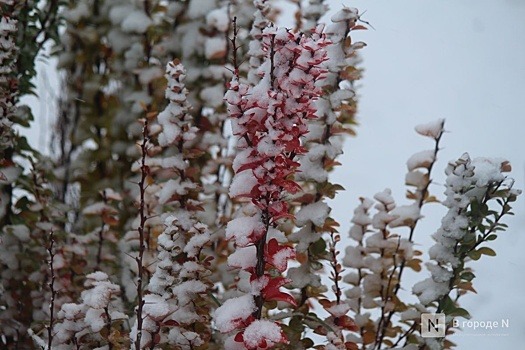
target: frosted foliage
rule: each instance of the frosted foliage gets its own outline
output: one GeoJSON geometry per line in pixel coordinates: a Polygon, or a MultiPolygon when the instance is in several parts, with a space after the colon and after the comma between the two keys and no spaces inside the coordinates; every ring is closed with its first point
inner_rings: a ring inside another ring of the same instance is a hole
{"type": "Polygon", "coordinates": [[[296,215],[296,222],[298,226],[302,226],[309,222],[311,222],[315,225],[319,227],[323,226],[325,221],[328,216],[330,211],[330,207],[325,203],[323,201],[319,201],[302,207],[296,215]]]}
{"type": "Polygon", "coordinates": [[[444,130],[444,119],[439,119],[432,122],[424,124],[417,125],[415,128],[416,132],[420,134],[421,135],[430,137],[434,139],[436,139],[440,137],[444,130]]]}
{"type": "Polygon", "coordinates": [[[234,335],[227,337],[225,341],[224,342],[224,349],[227,350],[247,350],[247,349],[243,342],[237,342],[235,339],[235,335],[234,335]]]}
{"type": "Polygon", "coordinates": [[[181,283],[177,285],[172,288],[173,294],[177,296],[179,304],[184,305],[189,303],[193,299],[196,294],[204,293],[207,289],[206,285],[200,281],[196,280],[190,280],[181,283]]]}
{"type": "Polygon", "coordinates": [[[220,332],[225,333],[229,332],[237,328],[239,324],[251,315],[256,308],[252,295],[247,294],[242,296],[226,300],[220,307],[215,310],[214,315],[216,326],[220,332]]]}
{"type": "Polygon", "coordinates": [[[288,277],[291,281],[290,284],[295,288],[303,288],[309,285],[314,287],[318,287],[321,285],[320,276],[315,274],[311,273],[307,265],[301,265],[303,266],[290,268],[288,271],[288,277]]]}
{"type": "Polygon", "coordinates": [[[366,267],[365,261],[363,259],[364,255],[361,248],[359,247],[348,246],[345,250],[345,255],[343,259],[343,265],[347,267],[357,268],[361,268],[366,267]]]}
{"type": "Polygon", "coordinates": [[[166,77],[168,81],[168,85],[166,89],[166,97],[170,102],[163,112],[160,113],[157,119],[163,130],[158,137],[160,147],[179,143],[181,139],[186,140],[192,140],[195,136],[196,129],[190,126],[191,118],[187,113],[190,107],[186,99],[188,93],[185,87],[184,82],[187,73],[181,63],[174,61],[168,63],[166,67],[166,77]]]}
{"type": "Polygon", "coordinates": [[[83,335],[89,333],[98,333],[109,322],[107,310],[109,311],[109,317],[113,320],[126,318],[126,314],[113,310],[112,300],[120,293],[120,287],[110,281],[106,273],[99,271],[86,275],[85,289],[81,294],[82,303],[78,304],[69,303],[63,304],[60,310],[57,314],[57,322],[55,326],[56,335],[54,341],[58,347],[74,337],[78,339],[83,335]]]}
{"type": "Polygon", "coordinates": [[[247,246],[249,247],[238,248],[230,255],[228,257],[228,265],[232,267],[244,269],[255,267],[257,262],[256,255],[256,250],[255,246],[247,246]]]}
{"type": "Polygon", "coordinates": [[[125,32],[135,33],[142,34],[146,32],[149,26],[153,25],[153,21],[147,16],[147,14],[140,10],[136,10],[132,12],[122,21],[121,26],[122,30],[125,32]]]}
{"type": "Polygon", "coordinates": [[[434,301],[447,294],[449,290],[448,282],[436,282],[431,278],[422,281],[415,284],[412,289],[412,292],[418,296],[419,300],[422,304],[426,305],[434,301]]]}
{"type": "Polygon", "coordinates": [[[438,283],[447,282],[453,277],[453,272],[441,266],[430,263],[425,264],[430,272],[431,272],[433,280],[438,283]]]}
{"type": "Polygon", "coordinates": [[[253,237],[260,237],[266,229],[264,225],[261,220],[259,215],[251,217],[242,217],[236,218],[229,222],[226,228],[226,238],[230,239],[234,238],[237,246],[242,247],[246,246],[254,241],[253,237]]]}
{"type": "Polygon", "coordinates": [[[243,196],[248,194],[252,191],[253,187],[257,185],[258,181],[251,170],[246,170],[236,174],[235,175],[231,184],[229,192],[231,197],[236,197],[243,196]]]}
{"type": "Polygon", "coordinates": [[[484,197],[489,184],[502,182],[505,178],[502,173],[508,163],[503,159],[476,158],[472,162],[469,155],[465,153],[456,161],[449,162],[446,171],[447,176],[445,193],[446,198],[443,202],[449,209],[443,218],[439,229],[432,236],[436,242],[429,250],[429,257],[438,264],[428,263],[427,267],[431,274],[431,277],[415,285],[413,289],[414,294],[418,295],[421,304],[427,304],[438,299],[449,292],[449,282],[453,277],[452,268],[456,268],[461,262],[456,250],[457,242],[464,238],[469,226],[469,218],[466,213],[472,200],[479,200],[484,197]]]}
{"type": "Polygon", "coordinates": [[[417,221],[421,218],[420,209],[417,203],[410,205],[398,206],[389,213],[396,218],[388,223],[391,228],[405,226],[411,227],[414,226],[417,221]]]}
{"type": "Polygon", "coordinates": [[[401,320],[414,320],[419,319],[421,314],[418,310],[412,309],[408,309],[408,310],[401,312],[400,315],[401,320]]]}
{"type": "Polygon", "coordinates": [[[220,9],[215,9],[209,12],[206,16],[206,20],[207,24],[213,27],[222,32],[226,32],[230,25],[230,20],[228,15],[227,8],[218,8],[220,9]]]}
{"type": "Polygon", "coordinates": [[[425,150],[427,151],[422,151],[415,154],[410,157],[407,162],[407,167],[409,171],[416,170],[414,169],[421,168],[428,168],[435,160],[435,151],[433,150],[425,150]]]}
{"type": "Polygon", "coordinates": [[[217,37],[213,37],[215,38],[207,38],[205,42],[205,47],[204,49],[206,58],[209,59],[215,59],[223,57],[225,55],[227,48],[227,43],[225,38],[217,37]]]}
{"type": "Polygon", "coordinates": [[[405,177],[405,181],[406,185],[413,186],[417,188],[418,190],[422,190],[428,183],[428,175],[422,172],[417,170],[413,170],[408,172],[405,177]]]}
{"type": "Polygon", "coordinates": [[[108,277],[105,273],[101,272],[95,272],[87,276],[86,286],[91,287],[92,288],[82,292],[82,298],[84,302],[88,307],[93,308],[101,309],[107,306],[110,301],[112,296],[120,292],[120,288],[119,286],[108,281],[108,277]],[[90,281],[91,278],[94,281],[90,281]]]}
{"type": "Polygon", "coordinates": [[[271,321],[267,320],[256,320],[249,325],[245,330],[243,336],[245,345],[251,348],[257,348],[263,341],[270,347],[278,343],[282,342],[283,336],[281,332],[281,328],[275,323],[271,321]]]}
{"type": "Polygon", "coordinates": [[[472,161],[472,165],[474,168],[474,172],[473,181],[475,181],[475,185],[479,187],[487,186],[487,184],[504,180],[505,177],[502,173],[502,168],[503,164],[508,164],[508,161],[502,158],[483,158],[476,158],[472,161]]]}
{"type": "Polygon", "coordinates": [[[90,14],[90,9],[87,1],[79,1],[78,4],[70,9],[65,10],[63,14],[64,18],[69,21],[73,23],[77,23],[82,19],[88,17],[90,14]]]}

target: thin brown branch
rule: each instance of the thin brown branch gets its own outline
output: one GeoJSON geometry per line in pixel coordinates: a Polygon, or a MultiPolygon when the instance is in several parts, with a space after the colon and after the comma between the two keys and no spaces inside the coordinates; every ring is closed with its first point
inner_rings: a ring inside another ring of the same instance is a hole
{"type": "Polygon", "coordinates": [[[47,250],[49,255],[49,259],[48,263],[50,272],[50,280],[48,283],[48,285],[51,295],[49,307],[50,314],[49,319],[49,325],[47,326],[48,340],[48,349],[52,349],[53,336],[54,318],[54,314],[56,291],[54,288],[55,274],[54,264],[53,262],[55,254],[53,249],[55,241],[53,231],[49,232],[49,241],[47,250]]]}
{"type": "Polygon", "coordinates": [[[145,193],[147,185],[146,182],[149,170],[146,164],[146,160],[149,136],[148,120],[144,118],[143,136],[143,140],[140,146],[142,154],[140,159],[141,165],[141,178],[138,185],[140,190],[139,209],[140,223],[138,228],[139,238],[139,253],[135,260],[137,264],[138,271],[137,282],[137,297],[138,303],[136,311],[137,321],[137,333],[135,343],[135,349],[140,350],[141,340],[142,336],[143,316],[142,317],[144,303],[143,296],[143,279],[145,271],[143,264],[143,258],[145,250],[145,225],[147,220],[145,204],[145,193]]]}

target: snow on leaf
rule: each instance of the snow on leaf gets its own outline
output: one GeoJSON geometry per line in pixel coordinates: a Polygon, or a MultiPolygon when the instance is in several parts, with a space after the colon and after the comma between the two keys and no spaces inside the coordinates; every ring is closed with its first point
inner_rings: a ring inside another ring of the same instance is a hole
{"type": "Polygon", "coordinates": [[[266,320],[255,320],[243,331],[243,339],[245,346],[249,349],[265,349],[270,348],[279,343],[288,343],[286,338],[279,325],[272,321],[266,320]]]}
{"type": "Polygon", "coordinates": [[[267,243],[265,256],[267,262],[279,270],[279,272],[283,272],[286,270],[289,259],[293,259],[295,256],[295,252],[293,248],[289,246],[280,245],[276,239],[272,239],[267,243]]]}
{"type": "Polygon", "coordinates": [[[255,242],[259,238],[260,238],[265,231],[265,226],[258,215],[251,217],[242,217],[236,218],[229,222],[226,228],[226,239],[235,239],[236,246],[243,247],[255,242]]]}
{"type": "Polygon", "coordinates": [[[443,133],[444,129],[444,119],[438,119],[434,121],[424,124],[417,125],[415,128],[416,132],[423,136],[432,137],[430,138],[436,139],[443,133]]]}
{"type": "Polygon", "coordinates": [[[237,328],[247,320],[256,309],[256,306],[252,295],[248,294],[241,296],[226,300],[220,307],[215,310],[214,315],[214,319],[218,330],[222,333],[227,333],[237,328]]]}
{"type": "Polygon", "coordinates": [[[418,168],[429,168],[429,167],[435,160],[435,151],[433,150],[426,150],[413,154],[407,161],[407,167],[409,171],[412,171],[418,168]]]}

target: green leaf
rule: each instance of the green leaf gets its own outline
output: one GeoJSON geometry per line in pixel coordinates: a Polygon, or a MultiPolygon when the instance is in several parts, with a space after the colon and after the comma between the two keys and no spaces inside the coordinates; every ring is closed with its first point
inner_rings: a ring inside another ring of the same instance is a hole
{"type": "Polygon", "coordinates": [[[441,310],[447,315],[451,314],[456,308],[455,304],[454,303],[451,298],[447,295],[441,300],[439,305],[441,310]]]}
{"type": "Polygon", "coordinates": [[[325,243],[324,239],[321,238],[317,240],[317,241],[310,245],[309,249],[312,254],[312,255],[317,256],[321,256],[321,257],[325,254],[326,250],[326,241],[325,243]]]}
{"type": "Polygon", "coordinates": [[[481,254],[487,255],[490,256],[496,256],[496,252],[492,249],[488,247],[483,247],[477,250],[481,254]]]}
{"type": "Polygon", "coordinates": [[[470,281],[475,278],[475,275],[471,272],[467,271],[463,273],[460,276],[461,279],[468,281],[470,281]]]}
{"type": "Polygon", "coordinates": [[[492,235],[487,236],[485,240],[488,241],[492,241],[496,239],[497,237],[498,236],[494,234],[490,234],[492,235]]]}
{"type": "Polygon", "coordinates": [[[453,316],[462,317],[470,320],[471,316],[467,310],[463,308],[456,308],[448,315],[453,316]]]}
{"type": "Polygon", "coordinates": [[[473,260],[479,260],[481,256],[481,253],[477,250],[473,250],[468,253],[468,256],[473,260]]]}

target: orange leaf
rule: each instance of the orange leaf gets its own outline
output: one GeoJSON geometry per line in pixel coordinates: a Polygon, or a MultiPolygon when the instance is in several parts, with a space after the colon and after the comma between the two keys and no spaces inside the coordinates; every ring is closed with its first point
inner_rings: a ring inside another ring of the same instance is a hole
{"type": "Polygon", "coordinates": [[[356,25],[350,29],[354,30],[368,30],[368,28],[362,25],[356,25]]]}

